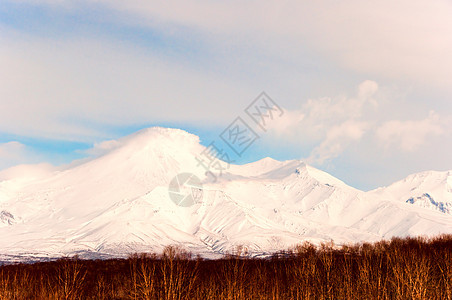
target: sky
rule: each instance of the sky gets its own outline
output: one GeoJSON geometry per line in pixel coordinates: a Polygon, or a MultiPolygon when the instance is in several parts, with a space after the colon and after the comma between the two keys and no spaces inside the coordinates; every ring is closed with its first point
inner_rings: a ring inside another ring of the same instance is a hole
{"type": "Polygon", "coordinates": [[[280,160],[300,159],[339,178],[352,186],[365,190],[387,185],[412,173],[429,170],[452,170],[452,1],[331,1],[254,1],[206,1],[67,0],[0,0],[0,170],[19,164],[49,163],[59,165],[92,155],[89,149],[105,140],[116,139],[146,127],[157,126],[181,128],[199,136],[204,145],[220,140],[221,133],[238,117],[252,124],[244,109],[264,91],[282,109],[283,114],[272,119],[265,131],[255,127],[259,137],[235,162],[245,163],[269,156],[280,160]]]}

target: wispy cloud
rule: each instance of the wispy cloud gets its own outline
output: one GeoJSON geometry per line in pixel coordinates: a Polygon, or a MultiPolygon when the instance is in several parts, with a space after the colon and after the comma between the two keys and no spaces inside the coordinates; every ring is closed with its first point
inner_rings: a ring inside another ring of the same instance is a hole
{"type": "Polygon", "coordinates": [[[16,141],[13,141],[5,143],[0,143],[0,170],[20,164],[29,163],[34,163],[39,161],[40,157],[35,153],[29,149],[23,144],[16,141]]]}
{"type": "MultiPolygon", "coordinates": [[[[404,114],[400,114],[398,119],[390,119],[397,114],[397,110],[405,111],[410,109],[408,105],[402,106],[397,103],[397,99],[387,99],[388,95],[379,95],[379,85],[374,81],[366,80],[359,85],[355,96],[349,97],[345,96],[327,97],[316,99],[310,99],[298,110],[289,110],[279,119],[270,124],[272,139],[289,140],[295,146],[311,145],[312,150],[309,156],[303,159],[310,163],[320,165],[330,162],[345,151],[352,145],[363,148],[369,147],[361,143],[361,139],[367,135],[366,144],[371,144],[380,149],[396,153],[416,150],[432,140],[432,137],[450,135],[450,117],[431,111],[427,117],[419,120],[407,118],[404,114]],[[392,110],[392,115],[385,114],[392,110]]],[[[441,147],[450,147],[450,143],[444,142],[441,147]]]]}
{"type": "MultiPolygon", "coordinates": [[[[219,46],[232,42],[241,44],[246,47],[250,47],[250,39],[257,48],[268,50],[268,54],[288,57],[292,61],[296,61],[301,50],[308,47],[326,56],[330,60],[352,70],[398,80],[406,77],[419,83],[427,83],[450,90],[452,62],[448,57],[452,44],[452,2],[445,0],[440,0],[431,5],[425,5],[425,1],[415,0],[366,2],[354,0],[336,2],[324,1],[296,1],[292,0],[242,1],[223,2],[198,0],[194,1],[146,2],[137,0],[125,1],[83,1],[81,5],[100,4],[119,13],[115,17],[119,22],[137,24],[161,29],[171,34],[185,34],[187,29],[194,35],[219,46]]],[[[70,1],[53,1],[57,5],[69,7],[78,7],[70,1]]]]}
{"type": "Polygon", "coordinates": [[[234,107],[241,107],[239,102],[247,88],[244,84],[220,77],[216,78],[207,73],[201,72],[192,66],[173,62],[152,52],[148,53],[138,47],[123,46],[110,40],[96,40],[89,38],[73,41],[48,41],[25,34],[21,35],[22,39],[15,39],[8,30],[2,30],[6,33],[0,40],[0,62],[3,66],[0,71],[0,81],[2,85],[0,96],[3,106],[0,112],[0,131],[22,135],[71,140],[92,141],[109,136],[104,128],[163,122],[196,123],[210,122],[212,125],[228,121],[234,113],[234,107]],[[219,112],[218,102],[225,103],[219,112]]]}
{"type": "Polygon", "coordinates": [[[311,153],[310,157],[305,160],[309,163],[318,164],[322,164],[326,161],[333,159],[340,155],[352,142],[361,139],[368,127],[368,122],[349,120],[339,125],[335,125],[328,130],[325,138],[320,145],[314,148],[311,153]]]}
{"type": "MultiPolygon", "coordinates": [[[[400,153],[411,153],[413,166],[426,157],[438,157],[437,149],[451,149],[452,145],[447,138],[441,141],[434,139],[450,135],[450,122],[445,121],[452,113],[452,61],[449,53],[452,48],[452,2],[441,0],[426,5],[424,1],[416,0],[365,2],[356,0],[336,1],[297,1],[293,0],[231,1],[182,0],[153,2],[108,0],[92,1],[47,0],[43,1],[26,0],[14,1],[5,0],[0,13],[0,51],[0,134],[97,143],[120,135],[118,128],[138,128],[151,124],[208,128],[228,125],[259,92],[264,90],[287,110],[282,118],[271,123],[269,133],[262,138],[272,142],[284,140],[303,156],[316,164],[335,163],[352,150],[363,157],[360,163],[381,158],[377,152],[384,152],[393,159],[386,164],[399,161],[400,153]],[[430,142],[438,144],[421,155],[419,151],[430,142]],[[394,89],[406,94],[407,100],[390,94],[394,89]],[[426,117],[430,109],[436,112],[426,117]]],[[[434,166],[452,166],[451,156],[443,155],[434,166]]],[[[101,143],[94,151],[105,151],[101,143]]]]}
{"type": "Polygon", "coordinates": [[[376,133],[377,138],[381,141],[383,145],[387,148],[394,145],[404,151],[413,151],[420,147],[427,142],[430,137],[435,136],[439,136],[447,133],[448,126],[444,122],[438,114],[431,110],[427,118],[420,120],[409,120],[405,121],[395,120],[387,121],[377,128],[376,133]]]}
{"type": "Polygon", "coordinates": [[[325,97],[318,99],[310,99],[298,110],[287,111],[280,119],[276,120],[270,124],[271,132],[275,137],[297,141],[301,144],[308,144],[315,145],[310,155],[306,160],[310,163],[321,164],[334,158],[341,154],[350,144],[362,138],[365,133],[371,126],[370,122],[366,120],[368,113],[375,113],[378,106],[378,103],[375,97],[378,91],[378,84],[374,81],[366,80],[358,86],[355,96],[349,97],[345,96],[331,97],[325,97]]]}

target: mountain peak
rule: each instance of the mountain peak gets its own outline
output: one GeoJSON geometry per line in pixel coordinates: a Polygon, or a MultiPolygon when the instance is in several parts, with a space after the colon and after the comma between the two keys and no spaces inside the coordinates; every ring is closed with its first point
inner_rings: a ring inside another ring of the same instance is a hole
{"type": "Polygon", "coordinates": [[[449,214],[452,210],[452,182],[451,171],[424,171],[407,176],[406,178],[394,183],[387,187],[374,190],[374,194],[384,195],[387,197],[391,197],[398,201],[425,207],[443,212],[449,214]]]}
{"type": "Polygon", "coordinates": [[[153,127],[149,127],[151,128],[146,128],[122,138],[117,140],[120,144],[125,145],[132,145],[143,146],[151,143],[151,144],[155,145],[157,143],[173,144],[177,146],[198,145],[200,141],[199,137],[195,135],[180,129],[173,128],[153,127]]]}
{"type": "Polygon", "coordinates": [[[181,129],[175,128],[169,128],[165,127],[155,126],[156,127],[151,127],[142,129],[128,136],[128,137],[135,138],[143,136],[150,137],[156,137],[161,136],[170,137],[176,139],[186,139],[195,141],[199,142],[199,137],[193,134],[181,129]]]}
{"type": "Polygon", "coordinates": [[[144,150],[149,150],[149,148],[154,148],[160,145],[165,148],[179,149],[180,148],[184,149],[196,147],[200,148],[199,141],[199,137],[183,130],[174,128],[152,127],[142,129],[136,132],[118,139],[104,141],[96,144],[90,149],[85,152],[93,157],[97,157],[107,155],[113,152],[128,151],[134,151],[138,153],[144,150]]]}
{"type": "MultiPolygon", "coordinates": [[[[28,253],[52,256],[83,251],[115,255],[173,244],[182,244],[197,253],[219,253],[232,250],[235,245],[246,245],[257,251],[275,251],[303,240],[334,240],[339,243],[360,240],[370,240],[397,235],[450,232],[452,226],[449,214],[452,210],[448,203],[451,194],[448,182],[450,173],[430,173],[413,177],[418,179],[396,185],[385,194],[366,193],[353,189],[338,179],[299,160],[279,161],[268,157],[243,165],[232,165],[225,171],[224,178],[213,183],[205,182],[194,191],[203,197],[191,207],[179,207],[171,198],[168,187],[177,174],[190,173],[202,178],[207,175],[196,159],[206,148],[199,143],[199,137],[179,129],[151,127],[119,139],[96,144],[94,148],[98,153],[92,159],[64,169],[36,175],[34,180],[9,180],[0,183],[0,237],[0,252],[12,255],[28,253]],[[402,204],[394,202],[395,198],[400,199],[402,204]]],[[[179,191],[187,192],[184,185],[179,191]]],[[[193,186],[188,190],[193,193],[193,186]]]]}

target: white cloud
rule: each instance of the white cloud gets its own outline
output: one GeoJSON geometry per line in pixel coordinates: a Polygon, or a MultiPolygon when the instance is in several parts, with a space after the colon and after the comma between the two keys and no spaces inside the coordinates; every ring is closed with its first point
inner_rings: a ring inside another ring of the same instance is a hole
{"type": "Polygon", "coordinates": [[[0,144],[0,156],[5,159],[12,159],[16,157],[25,150],[25,145],[15,141],[11,141],[13,142],[9,142],[0,144]]]}
{"type": "Polygon", "coordinates": [[[97,143],[96,143],[90,148],[82,152],[94,157],[100,156],[121,146],[122,142],[119,140],[106,140],[108,141],[104,141],[97,143]]]}
{"type": "Polygon", "coordinates": [[[358,90],[358,98],[371,103],[375,106],[379,105],[378,104],[376,100],[372,97],[377,93],[378,89],[378,85],[375,81],[367,80],[366,80],[359,85],[358,90]]]}
{"type": "MultiPolygon", "coordinates": [[[[420,120],[404,120],[396,119],[390,120],[386,112],[393,110],[398,99],[385,99],[380,97],[378,84],[374,81],[366,80],[359,85],[355,97],[340,96],[336,97],[326,97],[318,99],[311,99],[302,105],[301,109],[288,111],[279,119],[275,120],[269,124],[269,129],[270,140],[281,139],[292,142],[295,146],[309,147],[313,149],[306,160],[311,164],[321,165],[338,157],[352,145],[366,149],[367,145],[360,144],[365,134],[369,137],[365,143],[369,143],[383,145],[386,149],[395,152],[403,152],[416,150],[433,137],[449,134],[448,129],[452,123],[444,117],[432,111],[427,118],[420,120]],[[377,99],[382,100],[380,104],[377,99]]],[[[448,147],[448,143],[444,142],[442,146],[448,147]]]]}
{"type": "MultiPolygon", "coordinates": [[[[258,93],[264,90],[277,99],[280,106],[288,108],[282,118],[271,123],[268,136],[273,142],[277,139],[291,140],[298,148],[314,149],[308,157],[318,164],[325,163],[352,148],[363,155],[361,162],[373,159],[364,151],[380,143],[393,154],[419,149],[432,137],[449,136],[452,122],[444,123],[444,116],[451,115],[452,79],[452,2],[440,0],[427,4],[421,0],[381,1],[297,1],[293,0],[233,1],[153,1],[85,0],[76,2],[67,0],[46,1],[22,0],[34,6],[55,5],[45,13],[62,22],[45,21],[42,14],[31,21],[40,28],[29,30],[30,26],[0,25],[0,132],[29,136],[94,142],[111,137],[109,129],[148,124],[209,128],[228,125],[258,93]],[[354,95],[347,87],[364,78],[373,78],[379,81],[363,81],[354,95]],[[410,102],[384,93],[389,89],[406,95],[410,102]],[[438,112],[423,120],[418,114],[432,109],[438,112]],[[124,38],[129,30],[136,35],[124,38]],[[61,25],[68,28],[52,28],[61,25]]],[[[448,154],[442,156],[440,166],[451,166],[448,154]]],[[[437,148],[450,149],[450,140],[445,139],[437,148]]],[[[101,153],[104,144],[96,149],[101,153]]]]}
{"type": "Polygon", "coordinates": [[[445,0],[440,0],[427,5],[421,0],[410,1],[406,0],[398,1],[387,0],[372,2],[355,0],[339,1],[297,1],[293,0],[241,1],[188,1],[154,2],[109,0],[100,2],[130,17],[123,18],[122,22],[138,22],[154,28],[164,28],[165,31],[174,32],[182,31],[188,28],[215,44],[233,41],[248,45],[250,41],[261,50],[266,48],[270,54],[285,58],[290,54],[290,60],[297,61],[300,51],[309,48],[338,64],[354,70],[393,79],[407,79],[442,87],[450,90],[452,63],[449,52],[452,47],[452,2],[445,0]]]}
{"type": "Polygon", "coordinates": [[[0,143],[0,170],[14,166],[20,164],[29,163],[33,163],[38,161],[38,156],[29,149],[23,144],[16,141],[13,141],[5,143],[0,143]]]}
{"type": "Polygon", "coordinates": [[[422,120],[410,120],[406,121],[394,120],[388,121],[381,125],[376,131],[376,136],[385,147],[395,146],[404,151],[414,151],[428,141],[429,137],[435,136],[439,136],[446,133],[446,129],[439,115],[431,110],[428,117],[422,120]]]}
{"type": "Polygon", "coordinates": [[[326,161],[331,160],[335,158],[341,154],[352,142],[361,139],[365,132],[368,127],[368,123],[358,121],[350,120],[338,125],[334,126],[328,130],[325,138],[320,145],[314,148],[311,153],[310,157],[306,159],[307,162],[313,164],[322,164],[326,161]]]}
{"type": "Polygon", "coordinates": [[[279,138],[295,141],[294,143],[314,146],[310,155],[307,159],[308,163],[320,164],[333,159],[342,153],[352,142],[360,140],[364,134],[370,127],[370,122],[363,119],[368,117],[369,112],[374,112],[378,105],[376,98],[378,91],[378,85],[375,81],[367,80],[360,84],[354,97],[341,96],[337,97],[325,97],[318,99],[310,99],[304,103],[300,110],[286,110],[283,116],[269,123],[269,134],[273,136],[272,139],[279,138]]]}
{"type": "Polygon", "coordinates": [[[126,126],[138,124],[160,124],[167,122],[188,123],[201,125],[208,121],[212,126],[228,122],[243,105],[239,103],[241,99],[252,99],[259,91],[240,82],[219,76],[213,76],[190,65],[186,65],[130,45],[117,44],[109,40],[96,40],[88,38],[79,40],[49,41],[24,34],[15,34],[0,27],[0,81],[2,85],[0,92],[0,131],[20,135],[72,140],[93,141],[110,136],[102,128],[126,126]]]}
{"type": "MultiPolygon", "coordinates": [[[[111,14],[111,21],[150,27],[172,36],[178,36],[183,39],[187,39],[187,32],[214,48],[220,49],[226,46],[241,47],[251,53],[261,53],[294,63],[300,62],[300,53],[307,49],[316,53],[334,64],[373,76],[379,76],[390,79],[413,80],[418,83],[439,86],[450,91],[452,63],[449,52],[452,47],[452,3],[447,0],[439,0],[427,5],[421,0],[408,0],[394,1],[386,0],[369,2],[356,0],[336,1],[305,1],[283,0],[245,1],[208,1],[204,0],[182,1],[184,0],[150,2],[135,0],[124,1],[118,0],[82,1],[75,5],[73,1],[62,1],[45,1],[43,5],[54,3],[56,7],[76,10],[85,7],[102,4],[109,9],[103,17],[108,19],[107,15],[111,14]],[[110,14],[112,9],[117,13],[110,14]]],[[[37,1],[30,0],[35,6],[37,1]]]]}
{"type": "Polygon", "coordinates": [[[339,96],[335,97],[326,97],[315,99],[309,99],[302,105],[300,110],[288,110],[282,117],[277,119],[268,126],[275,131],[281,133],[288,133],[288,129],[295,129],[299,126],[304,130],[309,132],[314,137],[326,132],[331,127],[341,123],[347,120],[360,118],[364,112],[369,109],[374,109],[377,105],[377,101],[374,97],[378,90],[378,85],[375,81],[367,80],[359,85],[356,97],[339,96]]]}
{"type": "MultiPolygon", "coordinates": [[[[354,0],[336,2],[324,1],[238,1],[226,2],[206,0],[158,2],[104,0],[72,2],[63,0],[39,2],[29,0],[32,5],[55,5],[53,13],[64,13],[68,10],[83,14],[84,9],[94,6],[104,21],[109,23],[145,26],[173,40],[198,42],[206,53],[215,53],[219,57],[211,58],[201,57],[193,65],[186,57],[164,56],[128,43],[101,36],[90,37],[70,36],[62,39],[34,37],[0,28],[0,62],[5,67],[0,70],[0,79],[4,86],[0,93],[4,108],[0,112],[0,131],[65,139],[92,140],[106,135],[99,127],[169,122],[209,124],[227,123],[241,107],[239,102],[251,99],[263,89],[270,90],[276,86],[287,95],[296,95],[300,86],[308,81],[300,82],[295,77],[310,77],[322,61],[342,69],[339,77],[351,70],[358,71],[360,76],[402,80],[451,88],[452,64],[449,53],[452,48],[452,6],[448,1],[441,0],[427,6],[421,1],[393,1],[365,2],[354,0]],[[279,74],[280,82],[273,81],[272,74],[279,74]],[[312,65],[306,63],[316,58],[312,65]],[[218,114],[219,102],[222,108],[218,114]]],[[[362,83],[354,102],[347,98],[336,106],[327,98],[317,101],[311,109],[307,103],[301,110],[311,110],[311,114],[304,117],[307,124],[311,121],[322,132],[336,123],[318,127],[318,119],[324,116],[326,124],[330,118],[327,112],[315,117],[323,102],[334,115],[361,113],[362,99],[367,97],[366,103],[377,104],[372,95],[378,91],[378,84],[370,81],[362,83]]],[[[291,123],[300,121],[294,109],[294,115],[287,114],[285,121],[291,123]]],[[[315,84],[328,86],[332,84],[319,78],[315,84]]]]}

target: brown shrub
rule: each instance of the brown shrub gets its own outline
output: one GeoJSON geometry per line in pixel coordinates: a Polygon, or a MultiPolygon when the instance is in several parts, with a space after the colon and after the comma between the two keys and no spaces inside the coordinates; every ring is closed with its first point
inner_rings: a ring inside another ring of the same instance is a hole
{"type": "Polygon", "coordinates": [[[402,299],[452,299],[452,235],[441,235],[430,239],[423,237],[396,238],[371,244],[367,243],[338,247],[328,242],[317,247],[307,242],[287,251],[276,253],[268,258],[252,258],[240,248],[233,254],[217,260],[205,260],[197,258],[177,247],[167,247],[161,255],[151,254],[135,254],[126,259],[95,260],[63,259],[51,262],[0,266],[0,299],[192,299],[402,299]]]}

